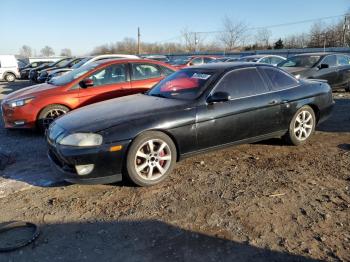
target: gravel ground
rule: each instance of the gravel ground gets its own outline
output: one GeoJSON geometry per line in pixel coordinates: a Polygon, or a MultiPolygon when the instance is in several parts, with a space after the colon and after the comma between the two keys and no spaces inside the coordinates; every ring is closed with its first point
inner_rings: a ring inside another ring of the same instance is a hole
{"type": "MultiPolygon", "coordinates": [[[[350,95],[340,92],[334,94],[336,105],[332,118],[321,125],[309,143],[298,147],[286,146],[278,139],[234,147],[190,158],[180,162],[169,178],[163,183],[151,188],[141,188],[122,183],[111,185],[83,186],[62,184],[61,179],[52,173],[46,158],[45,142],[41,136],[29,131],[5,131],[0,122],[0,151],[13,155],[16,161],[0,172],[0,223],[13,220],[23,220],[36,222],[41,226],[42,234],[36,242],[16,252],[0,254],[0,261],[115,261],[312,261],[316,260],[339,261],[350,261],[350,95]]],[[[0,95],[26,86],[28,82],[17,82],[9,85],[0,82],[0,95]]],[[[4,242],[0,237],[0,244],[4,242]]]]}

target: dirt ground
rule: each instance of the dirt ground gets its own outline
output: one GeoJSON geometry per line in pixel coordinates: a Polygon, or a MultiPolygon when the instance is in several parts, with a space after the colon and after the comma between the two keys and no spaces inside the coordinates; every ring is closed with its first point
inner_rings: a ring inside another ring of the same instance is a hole
{"type": "MultiPolygon", "coordinates": [[[[320,125],[310,142],[299,147],[287,146],[278,139],[234,147],[190,158],[179,163],[169,179],[159,185],[149,188],[140,188],[124,183],[109,185],[83,186],[66,184],[51,172],[47,159],[44,139],[36,133],[20,131],[6,131],[0,122],[0,151],[14,158],[15,163],[8,165],[4,162],[0,175],[0,223],[15,220],[33,221],[41,226],[41,235],[33,244],[14,252],[0,254],[0,261],[223,261],[350,261],[350,95],[338,91],[334,94],[336,105],[332,118],[320,125]]],[[[27,81],[13,84],[0,83],[0,96],[27,85],[27,81]]],[[[0,237],[0,244],[7,242],[0,237]]]]}

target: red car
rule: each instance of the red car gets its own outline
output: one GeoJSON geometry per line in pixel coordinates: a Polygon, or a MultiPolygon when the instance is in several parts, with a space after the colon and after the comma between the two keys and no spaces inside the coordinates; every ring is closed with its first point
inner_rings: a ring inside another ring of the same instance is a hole
{"type": "Polygon", "coordinates": [[[202,55],[204,56],[192,56],[176,59],[171,63],[172,66],[178,69],[181,69],[190,66],[205,64],[210,62],[218,58],[219,57],[213,56],[208,56],[202,55]]]}
{"type": "Polygon", "coordinates": [[[176,71],[176,68],[161,62],[150,60],[122,59],[124,60],[106,60],[94,62],[70,72],[57,78],[53,78],[47,83],[31,86],[12,93],[5,97],[1,104],[4,122],[6,128],[33,128],[37,127],[44,129],[56,118],[70,111],[83,106],[105,100],[137,93],[142,92],[150,88],[168,75],[176,71]]]}

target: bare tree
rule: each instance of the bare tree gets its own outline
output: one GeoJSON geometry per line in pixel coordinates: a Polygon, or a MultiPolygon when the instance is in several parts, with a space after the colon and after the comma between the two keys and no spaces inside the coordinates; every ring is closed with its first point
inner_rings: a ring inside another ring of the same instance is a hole
{"type": "Polygon", "coordinates": [[[65,49],[62,49],[60,54],[61,56],[65,56],[69,57],[73,55],[72,54],[71,49],[67,48],[63,48],[65,49]]]}
{"type": "Polygon", "coordinates": [[[26,57],[31,57],[32,55],[32,49],[31,47],[27,45],[23,45],[20,49],[19,52],[21,56],[26,57]]]}
{"type": "Polygon", "coordinates": [[[184,46],[186,51],[191,52],[196,52],[200,50],[203,44],[204,38],[205,37],[201,34],[196,32],[192,32],[187,29],[189,28],[184,28],[181,33],[181,35],[184,41],[184,46]]]}
{"type": "Polygon", "coordinates": [[[48,46],[46,46],[40,50],[41,55],[44,56],[48,56],[46,57],[50,56],[53,56],[55,53],[52,47],[48,46]]]}
{"type": "Polygon", "coordinates": [[[325,36],[325,27],[324,23],[321,22],[317,22],[313,24],[310,31],[310,41],[308,46],[311,47],[321,47],[323,46],[325,41],[326,41],[325,36]]]}
{"type": "Polygon", "coordinates": [[[241,21],[237,21],[237,22],[232,20],[228,17],[223,18],[223,32],[219,34],[219,39],[224,45],[226,50],[231,51],[229,50],[233,50],[238,47],[239,44],[241,44],[246,36],[246,33],[248,29],[248,27],[245,23],[241,21]]]}
{"type": "Polygon", "coordinates": [[[257,30],[256,37],[255,35],[256,41],[256,43],[263,48],[267,48],[268,47],[270,43],[269,43],[271,35],[272,35],[271,31],[265,28],[260,28],[262,29],[257,30]]]}

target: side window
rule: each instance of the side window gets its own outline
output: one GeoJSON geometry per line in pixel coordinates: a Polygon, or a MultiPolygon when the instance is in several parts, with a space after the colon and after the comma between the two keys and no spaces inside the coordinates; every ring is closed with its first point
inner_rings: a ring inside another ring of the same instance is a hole
{"type": "Polygon", "coordinates": [[[284,72],[276,68],[262,67],[262,70],[270,81],[272,85],[272,89],[276,91],[277,91],[289,88],[297,85],[298,81],[291,76],[284,72]]]}
{"type": "Polygon", "coordinates": [[[213,58],[208,57],[204,57],[203,59],[204,63],[208,63],[214,60],[213,58]]]}
{"type": "Polygon", "coordinates": [[[164,75],[167,76],[175,72],[176,71],[171,70],[171,69],[164,66],[160,66],[162,70],[164,75]]]}
{"type": "Polygon", "coordinates": [[[89,78],[93,80],[94,84],[94,87],[125,82],[126,82],[126,68],[125,64],[114,64],[116,65],[111,65],[96,72],[92,75],[89,78]]]}
{"type": "Polygon", "coordinates": [[[342,66],[345,65],[349,65],[350,63],[350,57],[343,55],[337,55],[338,65],[342,66]]]}
{"type": "Polygon", "coordinates": [[[132,66],[132,80],[139,80],[155,78],[161,77],[161,73],[157,66],[155,65],[149,64],[133,63],[132,66]]]}
{"type": "Polygon", "coordinates": [[[214,92],[226,92],[230,94],[231,99],[241,98],[260,94],[264,93],[268,91],[259,73],[256,68],[248,68],[242,69],[235,70],[227,74],[218,84],[214,92]]]}
{"type": "Polygon", "coordinates": [[[260,62],[261,63],[271,64],[272,62],[271,63],[271,58],[269,57],[265,57],[261,59],[260,62]]]}
{"type": "Polygon", "coordinates": [[[322,61],[321,64],[327,64],[330,66],[328,67],[333,67],[337,66],[337,60],[335,55],[328,55],[330,56],[326,56],[322,61]]]}
{"type": "Polygon", "coordinates": [[[199,58],[194,58],[191,62],[192,65],[199,65],[203,63],[203,61],[201,57],[197,57],[199,58]]]}
{"type": "Polygon", "coordinates": [[[285,61],[281,58],[277,57],[271,57],[271,64],[276,65],[283,61],[285,61]]]}

